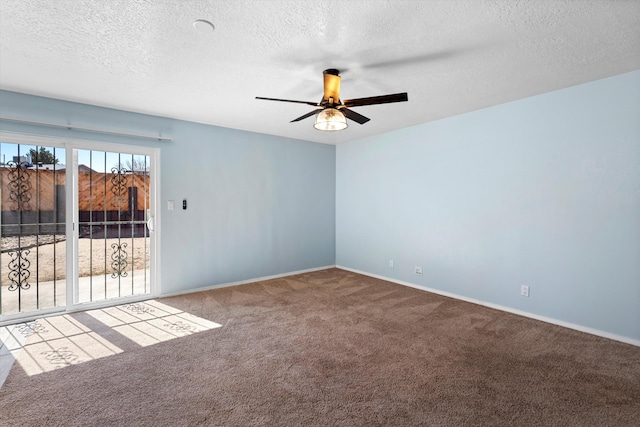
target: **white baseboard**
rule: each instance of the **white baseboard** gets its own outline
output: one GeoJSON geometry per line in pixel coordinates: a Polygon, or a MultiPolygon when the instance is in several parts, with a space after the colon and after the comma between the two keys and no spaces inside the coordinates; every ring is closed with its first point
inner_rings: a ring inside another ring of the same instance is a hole
{"type": "Polygon", "coordinates": [[[216,289],[247,284],[262,281],[285,277],[317,271],[324,270],[337,267],[334,265],[325,266],[308,269],[261,277],[226,283],[202,287],[186,290],[175,292],[165,293],[158,295],[158,298],[170,297],[211,290],[216,289]]]}
{"type": "Polygon", "coordinates": [[[358,270],[339,265],[334,266],[340,269],[375,278],[417,289],[471,303],[537,320],[586,333],[597,336],[629,344],[640,347],[640,340],[627,337],[568,322],[563,321],[507,307],[452,293],[435,289],[420,285],[358,270]]]}

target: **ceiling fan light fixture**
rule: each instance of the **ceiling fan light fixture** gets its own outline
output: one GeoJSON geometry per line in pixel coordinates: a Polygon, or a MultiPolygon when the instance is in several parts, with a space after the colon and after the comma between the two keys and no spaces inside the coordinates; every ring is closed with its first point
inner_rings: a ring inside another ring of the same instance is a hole
{"type": "Polygon", "coordinates": [[[316,120],[314,126],[315,129],[323,131],[337,131],[346,129],[348,127],[345,116],[342,112],[337,109],[333,108],[326,108],[316,115],[316,120]]]}

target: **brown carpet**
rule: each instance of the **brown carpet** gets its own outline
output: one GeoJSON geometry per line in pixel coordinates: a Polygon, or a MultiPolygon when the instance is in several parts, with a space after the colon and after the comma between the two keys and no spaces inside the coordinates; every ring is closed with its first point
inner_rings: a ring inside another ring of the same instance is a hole
{"type": "Polygon", "coordinates": [[[114,355],[30,376],[16,363],[0,392],[0,426],[104,426],[291,425],[320,426],[422,425],[435,426],[494,425],[551,426],[637,426],[640,421],[640,348],[336,269],[331,269],[291,277],[158,300],[162,303],[223,326],[148,346],[139,346],[82,312],[72,316],[124,351],[114,355]]]}

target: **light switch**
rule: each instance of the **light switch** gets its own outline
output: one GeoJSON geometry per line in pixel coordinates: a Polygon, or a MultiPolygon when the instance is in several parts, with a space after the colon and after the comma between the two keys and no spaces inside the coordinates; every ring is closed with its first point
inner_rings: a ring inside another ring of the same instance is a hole
{"type": "Polygon", "coordinates": [[[170,210],[174,210],[175,206],[174,202],[173,200],[169,200],[167,204],[167,209],[170,210]]]}

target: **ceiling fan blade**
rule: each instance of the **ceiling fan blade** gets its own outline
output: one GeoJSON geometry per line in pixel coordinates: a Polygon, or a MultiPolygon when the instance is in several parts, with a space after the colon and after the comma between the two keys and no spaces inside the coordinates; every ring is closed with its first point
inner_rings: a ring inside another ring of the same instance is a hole
{"type": "Polygon", "coordinates": [[[405,91],[404,93],[399,93],[387,95],[353,99],[344,101],[343,104],[346,107],[351,107],[371,105],[380,104],[400,102],[408,101],[408,95],[405,91]]]}
{"type": "Polygon", "coordinates": [[[322,109],[317,109],[315,110],[310,112],[291,121],[291,123],[294,122],[300,121],[307,118],[312,116],[322,111],[322,109]]]}
{"type": "Polygon", "coordinates": [[[329,100],[333,97],[333,103],[339,103],[340,91],[340,76],[338,75],[339,71],[335,69],[328,69],[323,71],[324,83],[324,95],[323,100],[329,100]]]}
{"type": "MultiPolygon", "coordinates": [[[[376,62],[359,64],[352,67],[357,71],[368,69],[374,69],[418,65],[449,59],[464,53],[464,51],[460,49],[449,49],[445,50],[429,52],[414,56],[405,57],[391,58],[389,54],[383,54],[381,49],[378,53],[382,58],[388,58],[385,60],[376,62]]],[[[346,74],[352,71],[352,69],[341,68],[341,73],[346,74]]],[[[391,54],[391,56],[397,56],[392,54],[391,54]]]]}
{"type": "Polygon", "coordinates": [[[255,99],[264,100],[276,101],[285,102],[300,103],[313,106],[319,106],[319,104],[315,102],[305,101],[291,100],[274,98],[258,97],[255,99]]]}
{"type": "Polygon", "coordinates": [[[362,125],[370,120],[369,118],[362,115],[354,111],[347,108],[340,108],[339,110],[348,118],[362,125]]]}

